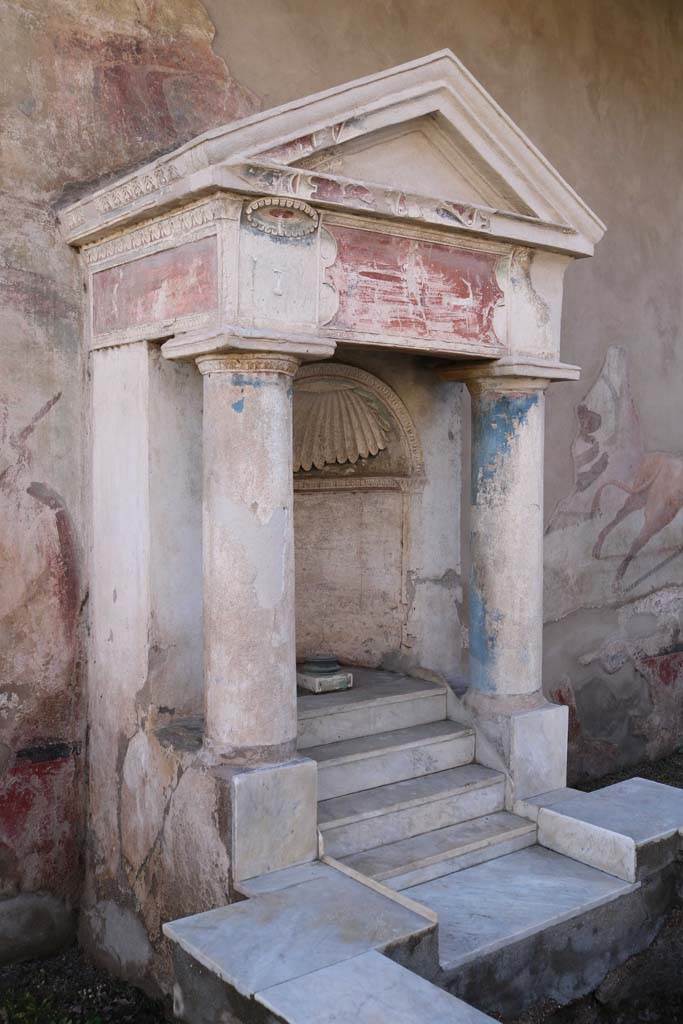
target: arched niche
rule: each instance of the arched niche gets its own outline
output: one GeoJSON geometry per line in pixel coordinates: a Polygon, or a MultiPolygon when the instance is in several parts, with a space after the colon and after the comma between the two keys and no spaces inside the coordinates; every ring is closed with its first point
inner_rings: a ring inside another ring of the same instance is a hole
{"type": "Polygon", "coordinates": [[[394,391],[377,377],[357,367],[339,363],[313,363],[301,368],[294,383],[294,486],[297,491],[356,489],[402,489],[419,484],[424,474],[424,462],[415,427],[403,403],[394,391]]]}
{"type": "Polygon", "coordinates": [[[377,377],[357,367],[339,363],[316,363],[301,367],[294,384],[294,452],[297,637],[297,652],[299,659],[321,650],[330,651],[351,664],[379,665],[387,654],[400,650],[406,614],[404,553],[412,497],[421,490],[424,480],[424,461],[417,432],[407,409],[395,391],[377,377]]]}

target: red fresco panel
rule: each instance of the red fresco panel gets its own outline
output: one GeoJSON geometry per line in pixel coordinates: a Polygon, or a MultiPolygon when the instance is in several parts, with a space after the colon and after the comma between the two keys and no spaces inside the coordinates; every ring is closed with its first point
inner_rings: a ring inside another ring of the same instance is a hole
{"type": "Polygon", "coordinates": [[[209,237],[192,242],[96,273],[93,278],[94,316],[94,333],[100,334],[214,309],[217,305],[217,258],[215,237],[209,237]]]}
{"type": "Polygon", "coordinates": [[[495,345],[500,343],[493,330],[493,312],[503,295],[496,278],[497,254],[461,249],[445,244],[336,225],[325,225],[338,243],[337,259],[327,272],[327,280],[339,293],[339,309],[328,326],[356,331],[424,338],[430,340],[464,340],[495,345]]]}

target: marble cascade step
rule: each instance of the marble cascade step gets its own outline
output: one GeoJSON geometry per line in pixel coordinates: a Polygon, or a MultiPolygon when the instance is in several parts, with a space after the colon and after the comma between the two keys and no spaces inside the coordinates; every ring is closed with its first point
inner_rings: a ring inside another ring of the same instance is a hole
{"type": "Polygon", "coordinates": [[[323,837],[325,853],[334,858],[344,857],[503,810],[504,804],[504,776],[500,773],[476,764],[462,766],[321,801],[318,805],[318,824],[323,837]]]}
{"type": "Polygon", "coordinates": [[[534,844],[536,840],[536,827],[534,823],[507,812],[502,811],[436,830],[341,858],[341,862],[356,871],[399,891],[513,852],[534,844]]]}
{"type": "Polygon", "coordinates": [[[264,1020],[254,1013],[253,1000],[280,985],[371,951],[383,953],[419,974],[433,974],[438,968],[437,928],[434,915],[402,899],[394,899],[328,866],[316,862],[263,877],[265,888],[246,900],[164,924],[163,929],[171,944],[182,1019],[199,1020],[264,1020]]]}
{"type": "Polygon", "coordinates": [[[446,720],[446,689],[444,685],[389,672],[353,668],[354,684],[353,689],[336,693],[320,694],[298,693],[298,748],[307,752],[309,748],[439,721],[446,720]]]}
{"type": "MultiPolygon", "coordinates": [[[[552,929],[631,893],[639,888],[611,875],[535,845],[519,851],[482,863],[468,869],[408,888],[400,893],[437,912],[439,924],[439,955],[442,972],[438,984],[449,985],[455,973],[465,965],[499,952],[504,958],[507,949],[536,934],[552,929]]],[[[586,957],[591,958],[591,941],[600,942],[597,928],[583,933],[573,948],[582,950],[586,957]]],[[[519,971],[521,963],[513,957],[501,971],[519,971]]],[[[627,918],[618,914],[615,920],[616,935],[626,924],[627,918]]],[[[489,971],[495,970],[491,961],[487,961],[489,971]]],[[[615,941],[607,928],[607,940],[615,941]]],[[[513,1007],[510,1012],[516,1015],[520,1007],[513,1007]]]]}
{"type": "Polygon", "coordinates": [[[256,1000],[275,1014],[275,1020],[293,1024],[337,1024],[351,1020],[356,1024],[447,1024],[495,1024],[492,1018],[372,949],[360,955],[273,987],[256,994],[256,1000]]]}
{"type": "Polygon", "coordinates": [[[451,721],[445,720],[308,748],[306,754],[318,762],[318,796],[322,800],[430,774],[470,763],[474,759],[475,740],[473,731],[451,721]]]}
{"type": "Polygon", "coordinates": [[[434,914],[396,894],[380,893],[374,885],[363,883],[328,865],[317,862],[271,873],[242,884],[243,902],[165,924],[163,930],[171,945],[175,972],[174,1003],[176,1014],[189,1021],[246,1020],[285,1024],[339,1024],[342,1020],[363,1024],[494,1024],[491,1018],[427,980],[438,972],[437,926],[434,914]]]}

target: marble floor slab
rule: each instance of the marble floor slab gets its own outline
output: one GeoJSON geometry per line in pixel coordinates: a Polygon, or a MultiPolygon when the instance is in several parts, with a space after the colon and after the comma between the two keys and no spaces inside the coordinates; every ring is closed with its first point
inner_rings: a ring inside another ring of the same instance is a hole
{"type": "Polygon", "coordinates": [[[604,829],[630,837],[637,844],[648,843],[672,834],[683,827],[683,790],[642,778],[634,778],[587,793],[577,793],[552,805],[552,811],[604,829]]]}
{"type": "Polygon", "coordinates": [[[629,881],[633,881],[661,868],[676,857],[680,846],[679,831],[683,825],[683,790],[640,778],[635,778],[588,793],[580,793],[538,811],[539,842],[546,847],[629,881]]]}
{"type": "Polygon", "coordinates": [[[369,952],[257,993],[256,999],[278,1016],[292,1024],[389,1024],[491,1024],[492,1018],[428,982],[376,952],[369,952]]]}
{"type": "Polygon", "coordinates": [[[423,884],[405,889],[403,894],[429,907],[438,914],[440,959],[442,968],[446,971],[601,905],[633,890],[634,886],[619,879],[538,846],[534,846],[423,884]]]}
{"type": "Polygon", "coordinates": [[[335,870],[334,877],[319,877],[235,904],[165,924],[163,933],[197,961],[246,996],[373,949],[381,950],[413,937],[427,935],[436,925],[415,912],[335,870]]]}

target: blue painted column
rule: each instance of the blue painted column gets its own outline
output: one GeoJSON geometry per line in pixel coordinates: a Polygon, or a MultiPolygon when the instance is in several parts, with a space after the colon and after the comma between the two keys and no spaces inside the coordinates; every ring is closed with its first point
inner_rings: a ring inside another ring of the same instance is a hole
{"type": "Polygon", "coordinates": [[[470,697],[480,704],[514,705],[516,697],[529,704],[540,698],[542,662],[544,391],[549,381],[521,376],[480,378],[466,381],[472,401],[470,540],[470,697]]]}

